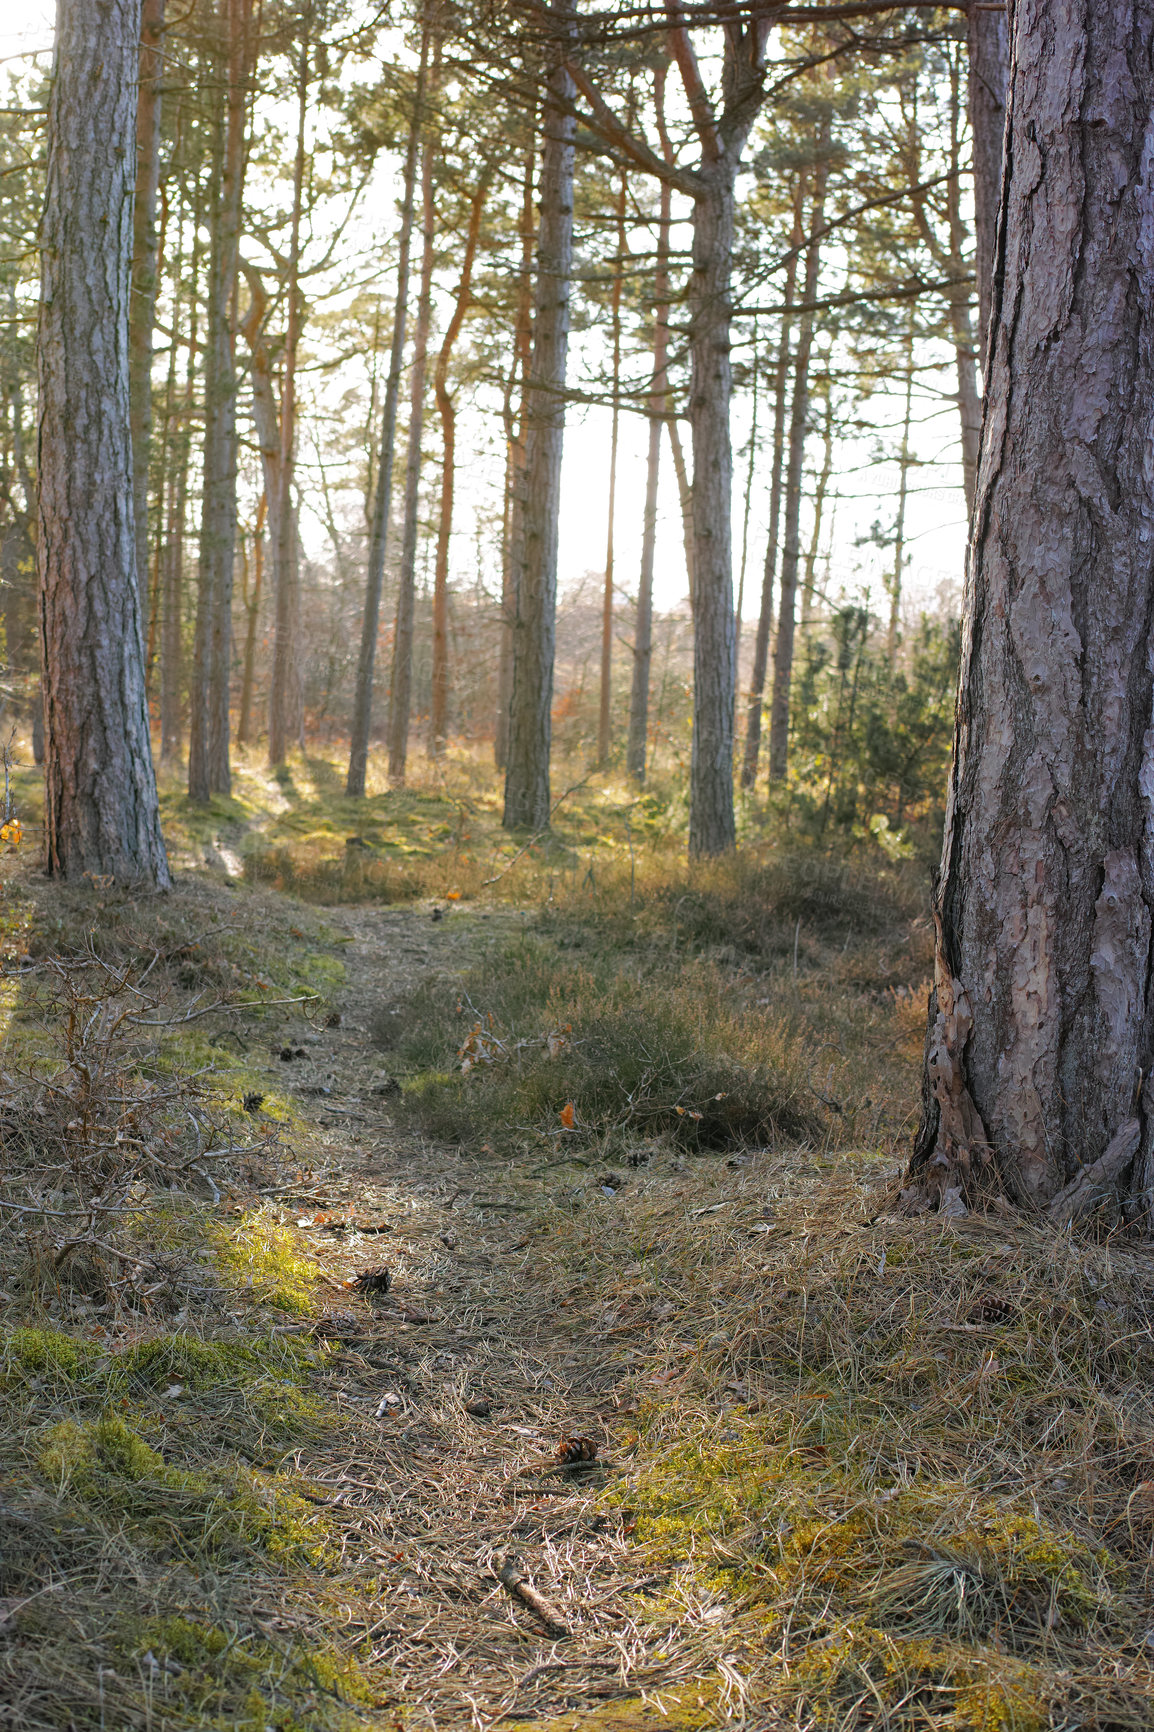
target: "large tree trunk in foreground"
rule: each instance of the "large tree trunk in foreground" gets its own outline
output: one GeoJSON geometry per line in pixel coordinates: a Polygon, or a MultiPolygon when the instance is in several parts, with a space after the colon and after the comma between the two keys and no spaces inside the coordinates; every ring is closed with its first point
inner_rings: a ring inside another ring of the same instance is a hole
{"type": "Polygon", "coordinates": [[[993,278],[998,210],[1001,191],[1009,53],[1009,38],[1006,12],[972,5],[968,12],[969,70],[968,102],[973,156],[975,222],[975,264],[979,301],[979,326],[984,357],[994,289],[993,278]]]}
{"type": "Polygon", "coordinates": [[[422,125],[430,36],[427,25],[422,27],[420,58],[406,152],[398,249],[397,282],[389,368],[384,403],[376,488],[373,501],[361,641],[356,680],[346,792],[351,797],[364,797],[372,714],[374,672],[389,516],[397,411],[404,355],[416,163],[422,125]]]}
{"type": "Polygon", "coordinates": [[[926,1104],[906,1198],[955,1209],[996,1188],[1063,1221],[1106,1199],[1149,1225],[1154,1182],[1154,983],[1154,736],[1150,622],[1154,612],[1154,508],[1149,475],[1154,433],[1154,270],[1149,217],[1154,190],[1148,139],[1154,103],[1154,11],[1109,0],[1018,0],[1014,28],[1006,191],[997,259],[988,394],[968,578],[957,732],[936,911],[939,931],[924,1084],[926,1104]]]}
{"type": "Polygon", "coordinates": [[[48,871],[74,879],[88,873],[153,888],[168,888],[170,877],[160,828],[146,704],[140,615],[136,576],[128,343],[139,0],[59,0],[50,109],[39,338],[39,563],[45,735],[45,827],[48,871]]]}
{"type": "MultiPolygon", "coordinates": [[[[565,65],[557,65],[550,76],[544,106],[540,213],[534,309],[534,340],[526,418],[527,429],[522,534],[515,549],[518,561],[512,689],[503,821],[505,828],[545,828],[550,816],[549,770],[554,657],[559,502],[565,415],[564,397],[570,318],[573,231],[574,113],[575,84],[565,65]]],[[[558,31],[565,31],[573,13],[572,0],[559,0],[553,11],[558,31]]]]}
{"type": "Polygon", "coordinates": [[[234,320],[245,154],[246,85],[252,0],[219,0],[226,53],[223,66],[225,99],[214,152],[214,170],[219,176],[210,255],[205,363],[205,426],[203,446],[203,488],[194,667],[191,698],[188,787],[191,800],[206,803],[213,793],[230,793],[229,708],[231,661],[231,607],[237,526],[237,386],[234,320]]]}
{"type": "Polygon", "coordinates": [[[130,316],[130,409],[133,450],[136,563],[141,601],[142,631],[146,646],[149,638],[148,597],[148,501],[152,422],[152,353],[158,262],[158,243],[156,219],[160,155],[161,94],[165,0],[142,0],[138,100],[136,123],[137,175],[134,203],[132,288],[130,316]]]}

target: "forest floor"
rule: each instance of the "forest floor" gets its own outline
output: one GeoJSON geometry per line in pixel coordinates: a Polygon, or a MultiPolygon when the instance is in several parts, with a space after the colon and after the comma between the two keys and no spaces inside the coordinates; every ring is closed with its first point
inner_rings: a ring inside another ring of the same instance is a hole
{"type": "Polygon", "coordinates": [[[61,892],[12,859],[5,906],[4,1171],[0,1223],[0,1728],[539,1728],[541,1732],[716,1727],[1141,1728],[1154,1718],[1154,1254],[1137,1245],[1055,1236],[1011,1215],[906,1220],[894,1201],[915,1112],[929,941],[919,893],[900,872],[763,849],[749,861],[691,875],[621,805],[579,806],[568,830],[520,864],[460,788],[345,809],[340,794],[275,788],[267,808],[170,821],[181,871],[172,896],[143,903],[104,887],[61,892]],[[592,1462],[558,1463],[564,1440],[594,1444],[592,1462]],[[385,1268],[388,1291],[364,1294],[346,1283],[385,1268]]]}

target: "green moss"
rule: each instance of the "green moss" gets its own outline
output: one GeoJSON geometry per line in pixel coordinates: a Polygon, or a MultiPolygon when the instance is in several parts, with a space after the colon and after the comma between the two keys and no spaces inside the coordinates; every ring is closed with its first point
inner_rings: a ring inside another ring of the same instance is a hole
{"type": "Polygon", "coordinates": [[[135,1523],[164,1548],[185,1556],[220,1553],[238,1554],[255,1545],[273,1560],[326,1566],[329,1558],[328,1528],[313,1506],[274,1476],[239,1468],[230,1479],[173,1468],[118,1414],[87,1423],[64,1421],[46,1432],[39,1455],[39,1467],[57,1491],[76,1503],[116,1514],[135,1523]]]}
{"type": "Polygon", "coordinates": [[[17,1328],[0,1335],[0,1388],[34,1376],[47,1377],[57,1384],[69,1384],[86,1378],[100,1358],[99,1350],[90,1344],[62,1332],[33,1328],[17,1328]]]}
{"type": "Polygon", "coordinates": [[[250,1212],[235,1228],[220,1230],[217,1245],[217,1263],[224,1281],[249,1292],[257,1300],[291,1314],[306,1315],[312,1310],[313,1296],[319,1273],[316,1263],[301,1250],[298,1236],[289,1228],[277,1222],[264,1210],[250,1212]]]}
{"type": "Polygon", "coordinates": [[[116,1644],[117,1653],[132,1665],[149,1653],[160,1663],[175,1662],[167,1683],[168,1698],[197,1713],[196,1724],[248,1728],[261,1732],[270,1725],[280,1732],[313,1732],[313,1728],[342,1729],[363,1723],[358,1713],[348,1711],[373,1707],[381,1695],[357,1660],[321,1646],[295,1647],[287,1654],[246,1630],[229,1630],[185,1614],[154,1618],[123,1629],[116,1644]]]}

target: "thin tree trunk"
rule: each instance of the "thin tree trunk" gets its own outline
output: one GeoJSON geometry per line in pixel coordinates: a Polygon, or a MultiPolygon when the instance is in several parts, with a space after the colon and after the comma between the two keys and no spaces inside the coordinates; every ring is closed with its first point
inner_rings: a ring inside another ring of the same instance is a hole
{"type": "Polygon", "coordinates": [[[237,458],[235,334],[233,320],[238,264],[244,170],[248,63],[252,0],[220,0],[219,17],[226,46],[225,113],[219,118],[213,164],[218,192],[212,232],[205,359],[205,427],[203,447],[203,495],[189,757],[189,796],[195,801],[205,803],[213,794],[230,792],[229,741],[229,691],[231,664],[231,605],[237,522],[237,458]]]}
{"type": "MultiPolygon", "coordinates": [[[[188,353],[185,383],[174,453],[176,476],[171,492],[162,583],[161,723],[161,758],[166,761],[180,754],[182,738],[182,698],[184,667],[183,610],[183,581],[189,469],[191,453],[191,422],[194,408],[198,328],[197,317],[200,252],[199,237],[194,231],[190,272],[188,353]]],[[[174,324],[173,342],[175,349],[176,333],[174,324]]]]}
{"type": "Polygon", "coordinates": [[[410,410],[401,555],[394,633],[387,736],[389,781],[397,786],[404,783],[411,704],[415,580],[419,519],[419,491],[434,252],[434,145],[427,139],[422,148],[421,171],[422,201],[422,261],[410,377],[410,410]]]}
{"type": "Polygon", "coordinates": [[[904,405],[902,442],[899,460],[900,477],[895,528],[894,563],[889,582],[890,607],[886,641],[886,656],[892,670],[896,670],[897,660],[905,545],[906,518],[909,489],[909,470],[913,461],[910,450],[914,365],[914,318],[911,310],[908,321],[905,359],[907,372],[904,405]]]}
{"type": "MultiPolygon", "coordinates": [[[[550,758],[560,484],[565,416],[564,398],[570,318],[573,229],[573,185],[576,120],[574,111],[575,83],[560,55],[549,76],[544,105],[540,214],[534,304],[534,340],[526,418],[526,454],[522,535],[518,552],[517,593],[508,758],[503,819],[505,828],[545,828],[550,816],[549,762],[550,758]]],[[[556,0],[552,13],[560,53],[564,53],[575,12],[574,0],[556,0]]]]}
{"type": "Polygon", "coordinates": [[[448,591],[449,557],[454,505],[455,453],[455,406],[448,385],[448,373],[453,351],[472,301],[472,276],[480,235],[482,217],[492,178],[492,170],[486,166],[482,171],[472,199],[460,280],[454,308],[439,351],[434,376],[435,394],[442,425],[443,447],[442,481],[434,580],[431,695],[430,756],[436,758],[443,753],[448,723],[448,591]]]}
{"type": "Polygon", "coordinates": [[[975,226],[975,264],[979,301],[979,324],[984,358],[994,293],[993,272],[999,202],[1001,196],[1003,144],[1006,121],[1006,99],[1009,64],[1009,38],[1006,12],[971,5],[967,11],[969,55],[969,110],[973,155],[975,226]]]}
{"type": "Polygon", "coordinates": [[[243,672],[237,735],[237,745],[250,744],[255,678],[255,650],[263,583],[264,549],[264,536],[268,505],[268,491],[261,491],[253,533],[253,578],[251,589],[248,584],[246,570],[243,597],[246,619],[246,631],[243,658],[243,672]]]}
{"type": "MultiPolygon", "coordinates": [[[[640,573],[634,639],[627,763],[628,773],[639,783],[644,783],[647,757],[649,688],[652,656],[652,607],[662,423],[668,408],[668,323],[669,289],[668,266],[671,190],[668,181],[661,180],[654,282],[654,333],[647,472],[640,573]]],[[[664,92],[667,70],[663,63],[654,70],[654,93],[659,125],[664,133],[664,92]]]]}
{"type": "Polygon", "coordinates": [[[801,622],[803,627],[809,626],[815,598],[815,576],[827,496],[833,468],[834,430],[832,382],[828,382],[823,447],[822,467],[817,476],[814,494],[812,530],[805,560],[805,575],[802,590],[801,622]]]}
{"type": "Polygon", "coordinates": [[[608,497],[608,517],[602,614],[597,763],[604,766],[609,761],[611,745],[611,700],[614,574],[614,540],[620,416],[621,313],[622,275],[626,241],[625,226],[627,178],[622,170],[616,207],[617,259],[611,297],[612,411],[608,497]]]}
{"type": "Polygon", "coordinates": [[[152,423],[152,350],[158,268],[156,216],[160,161],[160,136],[165,0],[143,0],[140,29],[139,76],[136,128],[137,176],[134,200],[132,298],[130,313],[130,397],[134,476],[134,507],[137,573],[141,589],[142,628],[146,645],[149,641],[150,629],[146,575],[149,569],[148,502],[152,423]]]}
{"type": "Polygon", "coordinates": [[[741,642],[748,557],[749,534],[755,473],[757,468],[760,366],[757,319],[755,315],[751,340],[751,420],[746,475],[743,500],[741,550],[735,611],[735,630],[736,652],[740,668],[741,642]]]}
{"type": "Polygon", "coordinates": [[[784,470],[785,436],[791,338],[791,311],[796,289],[798,250],[803,238],[801,222],[802,187],[799,182],[794,198],[794,223],[783,294],[782,320],[774,380],[775,401],[768,533],[758,622],[750,684],[741,777],[742,788],[752,788],[756,785],[762,729],[762,713],[773,610],[773,597],[778,561],[784,470]]]}
{"type": "Polygon", "coordinates": [[[511,424],[507,432],[507,486],[509,494],[508,527],[503,552],[497,707],[494,754],[497,769],[507,768],[510,705],[512,686],[514,624],[517,610],[516,585],[522,554],[520,550],[523,532],[524,466],[532,340],[533,288],[532,265],[535,236],[534,209],[534,175],[536,153],[535,140],[525,154],[522,188],[521,247],[514,333],[514,364],[520,383],[520,406],[514,434],[511,424]]]}
{"type": "Polygon", "coordinates": [[[679,425],[676,419],[670,418],[667,423],[682,520],[683,544],[691,610],[695,607],[696,585],[696,562],[692,484],[690,480],[679,425]]]}
{"type": "Polygon", "coordinates": [[[79,880],[86,872],[157,890],[170,886],[151,754],[137,580],[129,384],[132,198],[135,173],[135,99],[140,21],[140,0],[58,0],[54,64],[49,103],[47,185],[43,221],[42,284],[37,351],[40,401],[38,430],[40,619],[44,699],[46,863],[49,873],[79,880]]]}
{"type": "Polygon", "coordinates": [[[694,717],[691,759],[689,848],[691,856],[712,856],[728,851],[736,844],[733,799],[733,736],[736,670],[731,547],[733,472],[731,438],[730,283],[734,229],[734,162],[725,154],[702,165],[701,187],[694,199],[692,265],[689,296],[690,416],[693,443],[694,617],[694,717]]]}
{"type": "Polygon", "coordinates": [[[373,682],[388,529],[397,409],[403,367],[417,154],[422,126],[430,37],[427,21],[422,25],[420,55],[406,154],[398,248],[397,286],[389,368],[383,409],[376,489],[373,504],[360,651],[356,679],[346,791],[350,797],[364,797],[372,720],[373,682]]]}
{"type": "Polygon", "coordinates": [[[987,408],[967,579],[960,697],[936,910],[937,950],[923,1084],[924,1115],[915,1146],[907,1202],[957,1210],[1000,1187],[1026,1206],[1047,1206],[1055,1228],[1104,1200],[1109,1220],[1125,1208],[1149,1231],[1154,1200],[1154,1107],[1152,1029],[1154,674],[1148,647],[1154,603],[1154,511],[1148,473],[1154,437],[1154,272],[1149,241],[1149,125],[1154,106],[1154,12],[1110,0],[1017,0],[1014,15],[1005,188],[995,269],[987,408]]]}
{"type": "MultiPolygon", "coordinates": [[[[815,316],[810,310],[800,315],[795,359],[788,462],[784,502],[784,527],[778,627],[774,655],[774,673],[770,710],[769,773],[771,781],[784,779],[787,770],[791,681],[795,635],[795,605],[800,553],[800,518],[804,456],[809,410],[809,376],[815,316]]],[[[820,267],[820,240],[814,237],[807,248],[802,301],[809,307],[816,298],[820,267]]],[[[824,159],[816,164],[811,212],[811,235],[817,237],[823,224],[827,171],[824,159]]],[[[824,153],[829,141],[829,120],[822,122],[818,148],[824,153]]]]}
{"type": "MultiPolygon", "coordinates": [[[[966,227],[961,206],[961,95],[956,73],[951,82],[951,177],[947,186],[947,211],[950,248],[946,273],[952,284],[948,292],[951,328],[955,347],[963,462],[963,479],[968,515],[972,513],[975,496],[981,431],[982,402],[979,385],[969,286],[965,282],[966,227]]],[[[999,15],[998,28],[1004,33],[1004,22],[999,15]]],[[[998,147],[1000,175],[1000,138],[998,147]]]]}
{"type": "Polygon", "coordinates": [[[275,601],[273,653],[269,703],[268,761],[273,768],[285,762],[290,741],[299,735],[302,723],[298,662],[299,606],[299,568],[297,554],[297,515],[294,503],[296,439],[296,369],[304,309],[300,286],[300,236],[306,152],[306,128],[310,82],[310,14],[304,15],[297,73],[297,125],[289,247],[285,266],[286,332],[281,365],[278,478],[269,500],[275,601]]]}

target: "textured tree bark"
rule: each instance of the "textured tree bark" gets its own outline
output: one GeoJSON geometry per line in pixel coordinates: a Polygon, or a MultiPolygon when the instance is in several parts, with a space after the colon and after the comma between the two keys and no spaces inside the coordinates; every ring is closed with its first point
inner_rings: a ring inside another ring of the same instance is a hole
{"type": "Polygon", "coordinates": [[[427,139],[421,152],[422,224],[422,257],[410,373],[410,407],[401,552],[394,630],[387,733],[388,777],[393,786],[404,785],[411,706],[413,635],[424,409],[434,261],[434,145],[427,139]]]}
{"type": "Polygon", "coordinates": [[[1017,0],[1014,17],[1005,188],[995,272],[987,405],[967,583],[961,685],[936,914],[938,939],[923,1088],[925,1111],[914,1150],[907,1201],[955,1209],[1000,1186],[1022,1205],[1049,1205],[1057,1219],[1082,1212],[1103,1195],[1149,1226],[1154,1194],[1154,1013],[1151,942],[1154,895],[1154,693],[1154,514],[1149,467],[1154,435],[1154,188],[1149,131],[1154,102],[1154,12],[1116,0],[1017,0]]]}
{"type": "Polygon", "coordinates": [[[997,221],[1002,184],[1002,164],[1009,62],[1009,36],[1006,12],[971,6],[968,11],[969,81],[968,101],[973,155],[975,221],[975,264],[979,301],[979,324],[984,355],[991,315],[997,221]]]}
{"type": "Polygon", "coordinates": [[[442,480],[434,579],[429,755],[434,758],[443,754],[448,727],[449,665],[448,619],[449,555],[453,521],[455,468],[455,404],[447,383],[452,354],[472,302],[472,278],[484,210],[493,173],[487,165],[481,172],[471,204],[459,285],[452,315],[446,329],[434,371],[434,387],[442,428],[443,447],[442,480]]]}
{"type": "Polygon", "coordinates": [[[281,368],[278,475],[274,492],[266,491],[269,501],[274,597],[274,638],[270,687],[268,755],[272,768],[285,762],[290,741],[300,734],[302,726],[298,672],[299,596],[299,567],[297,553],[297,515],[294,498],[296,439],[296,374],[299,345],[305,311],[300,286],[300,237],[306,154],[306,127],[310,81],[309,13],[302,18],[297,75],[297,127],[289,247],[283,273],[287,314],[281,368]]]}
{"type": "MultiPolygon", "coordinates": [[[[795,632],[796,593],[800,554],[800,517],[804,456],[810,401],[809,376],[814,326],[812,311],[800,315],[794,367],[794,383],[784,504],[784,526],[778,627],[774,650],[774,673],[770,709],[769,774],[771,781],[783,780],[788,766],[790,699],[795,632]]],[[[820,241],[814,237],[807,248],[803,293],[804,304],[812,305],[817,295],[820,264],[820,241]]],[[[824,160],[815,168],[810,233],[816,237],[823,226],[826,179],[824,160]]],[[[829,120],[822,123],[819,148],[829,147],[829,120]]]]}
{"type": "MultiPolygon", "coordinates": [[[[550,813],[550,759],[560,484],[565,415],[564,397],[570,318],[573,228],[573,190],[576,86],[563,61],[550,72],[544,102],[540,210],[534,302],[534,338],[526,416],[526,451],[522,534],[519,541],[510,723],[503,820],[506,829],[546,827],[550,813]]],[[[563,53],[575,11],[573,0],[557,0],[552,9],[552,30],[563,53]]]]}
{"type": "Polygon", "coordinates": [[[503,771],[507,766],[517,576],[522,556],[519,550],[523,533],[523,502],[526,420],[532,344],[534,217],[534,175],[536,152],[535,141],[525,153],[522,186],[521,249],[514,329],[514,375],[520,385],[520,407],[514,424],[511,413],[507,415],[507,477],[508,505],[506,534],[503,548],[497,708],[494,744],[495,766],[503,771]]]}
{"type": "Polygon", "coordinates": [[[762,729],[762,713],[773,608],[773,597],[778,561],[784,472],[785,432],[791,340],[791,307],[795,296],[798,252],[803,239],[801,223],[801,188],[799,184],[794,202],[794,224],[782,300],[783,310],[774,380],[775,396],[768,535],[749,693],[741,776],[742,788],[752,788],[756,785],[762,729]]]}
{"type": "Polygon", "coordinates": [[[253,531],[253,572],[251,586],[248,581],[247,562],[245,567],[242,598],[246,619],[246,626],[242,668],[242,680],[237,733],[237,745],[247,745],[251,742],[255,668],[256,641],[263,585],[265,527],[268,507],[267,489],[260,496],[253,531]]]}
{"type": "Polygon", "coordinates": [[[612,652],[615,549],[615,524],[620,415],[621,314],[622,274],[626,246],[625,225],[627,178],[622,170],[616,204],[617,265],[611,294],[612,410],[608,498],[608,518],[603,595],[599,691],[599,707],[597,763],[602,766],[608,763],[611,747],[612,652]]]}
{"type": "Polygon", "coordinates": [[[403,365],[408,296],[408,284],[417,154],[422,126],[430,37],[428,25],[423,23],[418,71],[406,153],[398,250],[397,284],[389,368],[384,401],[376,488],[373,501],[361,641],[356,680],[346,792],[351,797],[364,797],[368,752],[372,721],[373,683],[390,506],[397,409],[403,365]]]}
{"type": "Polygon", "coordinates": [[[694,719],[690,779],[690,855],[719,855],[736,845],[733,800],[733,743],[736,661],[732,576],[732,455],[729,416],[732,385],[730,339],[735,164],[725,154],[699,171],[704,184],[694,200],[692,263],[689,298],[691,380],[689,413],[693,439],[694,617],[694,719]]]}
{"type": "Polygon", "coordinates": [[[672,418],[667,424],[681,511],[684,553],[691,611],[694,605],[696,588],[695,577],[695,548],[693,494],[678,423],[672,418]]]}
{"type": "Polygon", "coordinates": [[[244,172],[248,58],[252,0],[220,0],[221,29],[226,50],[224,74],[225,112],[219,118],[214,158],[217,198],[212,227],[205,350],[205,415],[201,533],[189,748],[189,798],[206,803],[213,793],[229,793],[231,785],[229,758],[229,707],[231,660],[231,607],[237,524],[237,457],[235,332],[233,314],[237,279],[244,172]]]}
{"type": "MultiPolygon", "coordinates": [[[[668,181],[661,181],[654,281],[654,339],[646,484],[640,573],[634,637],[627,761],[627,772],[639,783],[644,783],[647,757],[649,688],[652,656],[652,605],[662,427],[669,400],[668,378],[669,232],[671,217],[671,189],[668,181]]],[[[655,96],[659,117],[662,113],[666,70],[663,65],[655,70],[655,96]]]]}
{"type": "Polygon", "coordinates": [[[170,885],[150,747],[135,552],[128,351],[139,0],[58,0],[55,56],[48,117],[48,154],[38,352],[40,405],[38,427],[40,616],[45,728],[45,829],[48,872],[70,878],[99,873],[122,883],[163,890],[170,885]]]}
{"type": "Polygon", "coordinates": [[[136,127],[137,176],[134,200],[132,292],[129,334],[130,374],[130,403],[133,455],[136,565],[141,596],[142,633],[146,645],[149,641],[148,586],[148,501],[152,424],[152,351],[158,264],[158,244],[156,219],[160,161],[161,101],[165,0],[143,0],[141,11],[138,97],[136,127]]]}
{"type": "MultiPolygon", "coordinates": [[[[191,440],[191,424],[195,395],[196,360],[198,348],[198,310],[201,252],[198,236],[194,231],[187,298],[188,312],[187,356],[183,398],[170,462],[175,466],[175,479],[169,494],[169,513],[162,569],[161,706],[161,759],[167,761],[179,755],[182,739],[182,702],[184,671],[183,610],[184,584],[184,561],[191,440]]],[[[174,353],[176,333],[174,322],[174,353]]]]}

